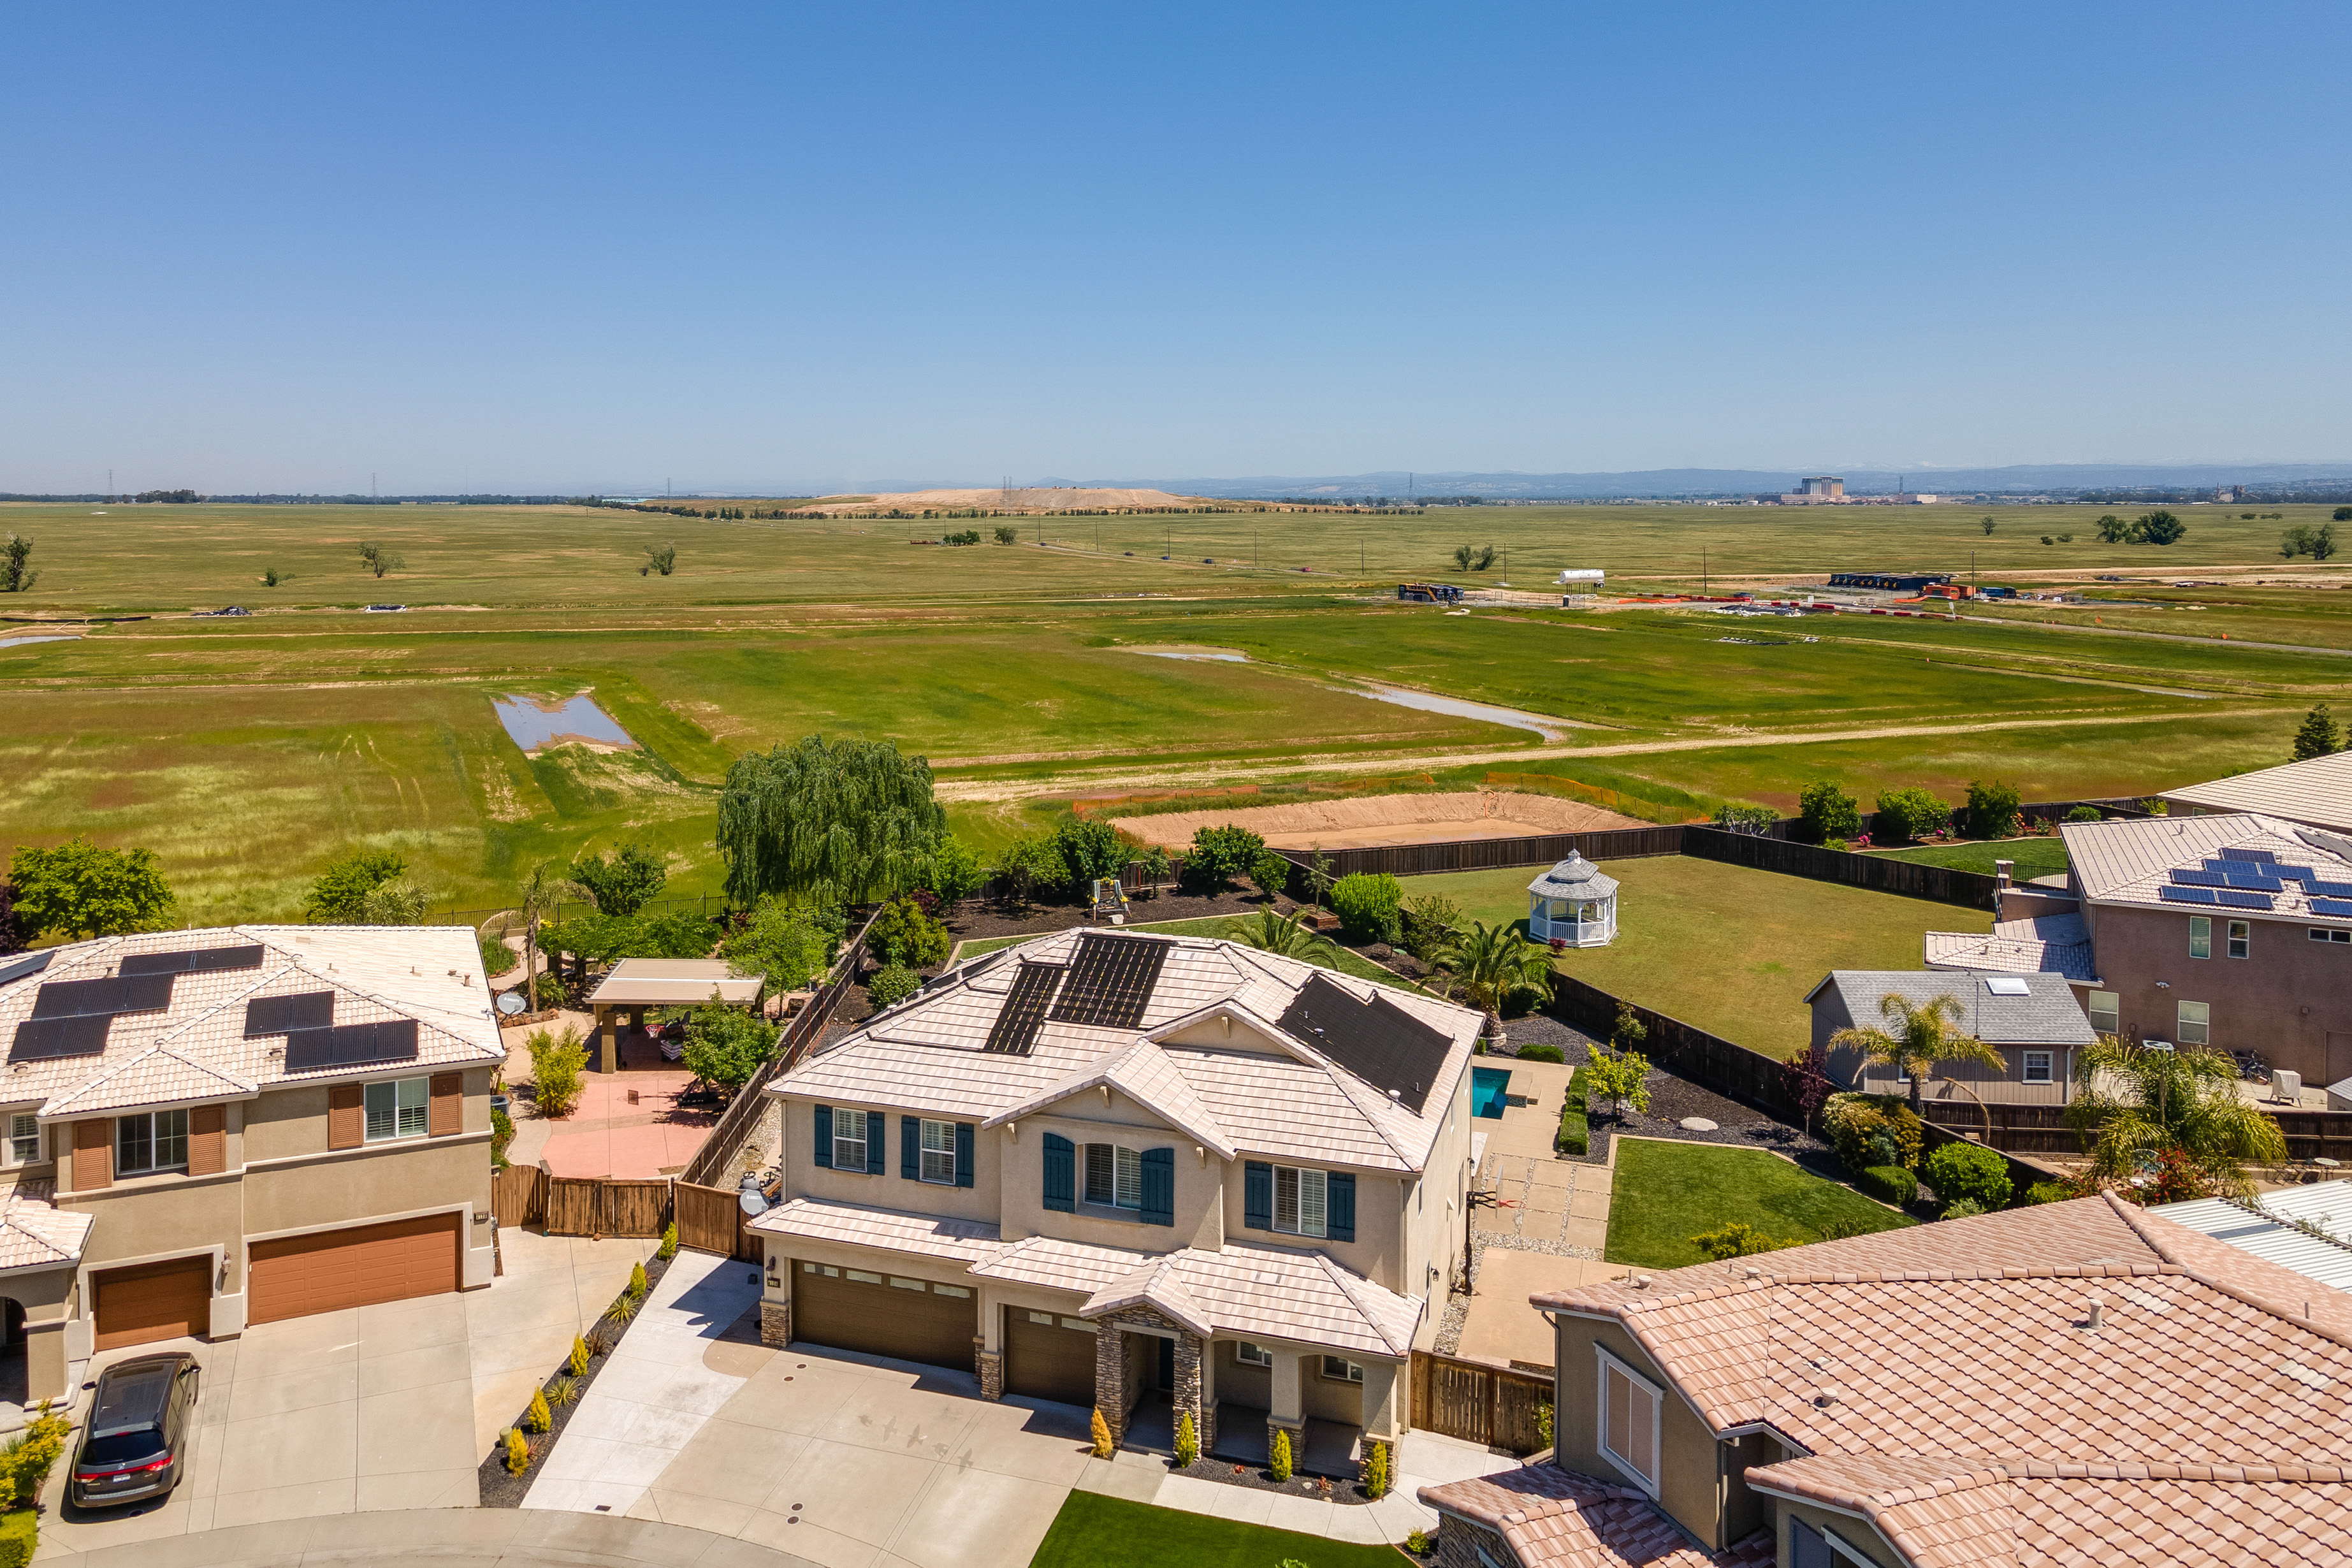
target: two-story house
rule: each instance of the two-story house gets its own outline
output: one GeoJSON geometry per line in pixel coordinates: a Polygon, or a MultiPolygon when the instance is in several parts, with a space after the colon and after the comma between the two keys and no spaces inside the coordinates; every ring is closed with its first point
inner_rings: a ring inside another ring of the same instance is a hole
{"type": "Polygon", "coordinates": [[[24,1341],[30,1397],[64,1395],[94,1352],[186,1335],[230,1338],[253,1324],[489,1283],[491,1275],[489,1089],[503,1054],[476,940],[467,928],[244,927],[109,937],[1,959],[0,1181],[0,1300],[9,1339],[24,1341]]]}
{"type": "Polygon", "coordinates": [[[1420,1500],[1441,1513],[1435,1560],[1449,1568],[1992,1568],[1992,1564],[2346,1563],[2352,1516],[2352,1428],[2343,1421],[2343,1390],[2352,1386],[2352,1297],[2156,1215],[2104,1196],[1964,1218],[1540,1294],[1530,1300],[1557,1327],[1556,1448],[1517,1470],[1421,1489],[1420,1500]]]}
{"type": "Polygon", "coordinates": [[[783,1201],[751,1222],[768,1247],[763,1334],[975,1372],[984,1397],[1011,1393],[1097,1407],[1117,1435],[1148,1397],[1156,1420],[1192,1415],[1205,1452],[1215,1447],[1219,1417],[1302,1438],[1310,1419],[1391,1441],[1409,1423],[1407,1363],[1416,1340],[1426,1344],[1464,1230],[1471,1161],[1469,1067],[1481,1016],[1418,993],[1364,982],[1229,942],[1087,930],[1038,938],[958,968],[781,1077],[783,1201]]]}

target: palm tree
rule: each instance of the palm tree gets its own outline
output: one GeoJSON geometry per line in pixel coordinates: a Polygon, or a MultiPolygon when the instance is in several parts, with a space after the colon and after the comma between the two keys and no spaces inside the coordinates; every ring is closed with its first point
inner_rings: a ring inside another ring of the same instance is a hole
{"type": "Polygon", "coordinates": [[[2096,1178],[2113,1181],[2136,1173],[2149,1158],[2176,1153],[2219,1189],[2242,1194],[2251,1189],[2242,1166],[2248,1161],[2273,1162],[2285,1159],[2286,1148],[2275,1120],[2238,1094],[2238,1068],[2232,1058],[2208,1049],[2137,1045],[2109,1035],[2077,1057],[2078,1093],[2067,1109],[2067,1120],[2083,1138],[2096,1178]]]}
{"type": "Polygon", "coordinates": [[[1339,953],[1335,944],[1302,921],[1295,912],[1286,918],[1268,907],[1237,922],[1233,929],[1233,940],[1276,955],[1337,968],[1339,953]]]}
{"type": "Polygon", "coordinates": [[[1860,1047],[1867,1062],[1894,1065],[1908,1083],[1909,1106],[1915,1116],[1922,1111],[1922,1080],[1937,1077],[1937,1068],[1947,1062],[1974,1062],[2001,1071],[2007,1063],[1998,1050],[1957,1027],[1962,1013],[1958,1001],[1948,995],[1938,995],[1917,1004],[1892,992],[1882,997],[1881,1011],[1893,1029],[1853,1027],[1839,1030],[1830,1037],[1829,1045],[1838,1048],[1860,1047]]]}
{"type": "Polygon", "coordinates": [[[526,930],[526,970],[523,993],[531,1011],[537,1011],[539,1001],[536,984],[538,955],[537,932],[541,918],[548,909],[565,900],[593,903],[593,896],[585,887],[554,868],[553,861],[540,864],[520,886],[520,910],[526,930]]]}
{"type": "Polygon", "coordinates": [[[1458,980],[1468,1000],[1486,1015],[1486,1034],[1500,1034],[1502,1008],[1513,998],[1523,994],[1548,1001],[1551,994],[1552,970],[1549,947],[1529,942],[1514,923],[1492,926],[1475,919],[1467,931],[1456,932],[1441,955],[1458,980]]]}

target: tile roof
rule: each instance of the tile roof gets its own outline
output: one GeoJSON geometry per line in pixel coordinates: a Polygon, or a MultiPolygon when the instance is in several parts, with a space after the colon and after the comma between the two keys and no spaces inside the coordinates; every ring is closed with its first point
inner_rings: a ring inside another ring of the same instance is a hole
{"type": "Polygon", "coordinates": [[[1498,1532],[1525,1568],[1761,1568],[1777,1561],[1771,1532],[1760,1531],[1718,1554],[1699,1546],[1642,1493],[1541,1462],[1471,1479],[1421,1488],[1417,1496],[1424,1505],[1471,1520],[1498,1532]]]}
{"type": "Polygon", "coordinates": [[[0,1205],[0,1270],[79,1263],[96,1217],[94,1214],[57,1210],[50,1200],[55,1184],[45,1181],[21,1181],[6,1194],[5,1205],[0,1205]]]}
{"type": "Polygon", "coordinates": [[[1421,1299],[1396,1295],[1344,1269],[1321,1253],[1231,1240],[1218,1252],[1189,1248],[1150,1259],[1130,1273],[1098,1289],[1079,1310],[1089,1317],[1133,1304],[1150,1304],[1200,1333],[1224,1332],[1310,1343],[1391,1358],[1405,1357],[1423,1309],[1421,1299]]]}
{"type": "Polygon", "coordinates": [[[2166,800],[2233,813],[2254,813],[2343,833],[2352,833],[2352,752],[2338,752],[2161,793],[2166,800]]]}
{"type": "Polygon", "coordinates": [[[2035,973],[2002,975],[1911,971],[1832,971],[1804,998],[1811,1004],[1825,991],[1835,991],[1857,1027],[1875,1027],[1883,1022],[1882,998],[1895,994],[1915,1005],[1946,995],[1960,1004],[1959,1029],[1989,1044],[2085,1047],[2095,1044],[2097,1037],[2063,974],[2035,973]],[[2022,981],[2029,994],[2020,996],[1996,994],[1988,983],[1997,978],[2022,981]]]}
{"type": "Polygon", "coordinates": [[[233,945],[259,947],[258,966],[177,973],[171,979],[168,1005],[158,1011],[116,1015],[105,1031],[103,1049],[85,1055],[34,1057],[10,1060],[0,1075],[0,1104],[34,1106],[43,1117],[93,1115],[177,1102],[246,1097],[270,1084],[337,1079],[385,1070],[384,1061],[288,1068],[284,1028],[247,1035],[247,1004],[261,998],[324,994],[332,1026],[415,1021],[417,1052],[396,1061],[403,1069],[504,1060],[478,945],[466,927],[243,927],[107,937],[57,948],[45,968],[0,986],[0,1040],[15,1041],[18,1025],[29,1019],[44,984],[112,978],[126,960],[233,945]]]}
{"type": "Polygon", "coordinates": [[[1989,933],[1931,931],[1924,933],[1924,962],[1928,969],[2019,973],[2053,973],[2079,983],[2098,983],[2088,927],[2078,912],[1996,922],[1989,933]]]}
{"type": "Polygon", "coordinates": [[[971,1265],[995,1258],[1004,1248],[996,1225],[807,1197],[793,1199],[763,1212],[750,1222],[751,1229],[772,1235],[872,1247],[971,1265]]]}
{"type": "Polygon", "coordinates": [[[1135,1272],[1153,1256],[1150,1253],[1099,1246],[1039,1235],[1008,1245],[991,1259],[973,1265],[970,1270],[976,1277],[1089,1295],[1135,1272]]]}
{"type": "Polygon", "coordinates": [[[2076,888],[2083,898],[2103,904],[2162,908],[2178,912],[2281,917],[2295,921],[2352,923],[2352,916],[2318,911],[2312,907],[2314,895],[2302,879],[2283,879],[2267,911],[2228,906],[2200,906],[2165,900],[2158,890],[2172,883],[2172,870],[2197,871],[2225,849],[2267,852],[2279,867],[2307,868],[2315,879],[2332,884],[2352,883],[2352,841],[2286,820],[2251,815],[2170,817],[2060,825],[2076,888]]]}
{"type": "Polygon", "coordinates": [[[1072,1095],[1104,1085],[1118,1091],[1230,1161],[1237,1152],[1184,1074],[1158,1044],[1139,1039],[1125,1048],[1102,1058],[1054,1082],[1028,1099],[989,1118],[982,1126],[992,1127],[1043,1110],[1072,1095]]]}

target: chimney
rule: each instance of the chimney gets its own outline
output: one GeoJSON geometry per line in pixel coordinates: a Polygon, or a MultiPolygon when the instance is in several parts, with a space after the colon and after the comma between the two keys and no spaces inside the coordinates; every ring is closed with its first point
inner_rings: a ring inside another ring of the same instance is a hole
{"type": "Polygon", "coordinates": [[[1997,859],[1994,863],[1997,887],[2003,889],[2011,888],[2013,884],[2014,859],[1997,859]]]}

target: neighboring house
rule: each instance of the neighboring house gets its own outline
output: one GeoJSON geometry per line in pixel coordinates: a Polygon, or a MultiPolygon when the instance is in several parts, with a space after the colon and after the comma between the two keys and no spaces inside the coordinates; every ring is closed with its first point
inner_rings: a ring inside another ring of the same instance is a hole
{"type": "Polygon", "coordinates": [[[2263,1193],[2243,1198],[2218,1197],[2153,1205],[2148,1211],[2337,1289],[2352,1290],[2352,1182],[2340,1179],[2263,1193]]]}
{"type": "Polygon", "coordinates": [[[186,1335],[232,1338],[250,1324],[489,1283],[490,1079],[504,1058],[477,942],[467,928],[245,927],[109,937],[0,960],[0,1037],[8,1043],[0,1108],[6,1125],[0,1235],[0,1288],[10,1341],[26,1340],[30,1397],[66,1394],[94,1352],[186,1335]]]}
{"type": "Polygon", "coordinates": [[[2343,1563],[2352,1552],[2352,1427],[2341,1416],[2352,1384],[2352,1297],[2104,1195],[1927,1225],[1532,1296],[1557,1326],[1556,1447],[1541,1463],[1419,1492],[1442,1516],[1435,1559],[1446,1568],[1830,1568],[2094,1563],[2343,1563]]]}
{"type": "Polygon", "coordinates": [[[2347,751],[2165,792],[2161,797],[2172,805],[2177,816],[2252,813],[2340,834],[2352,834],[2352,751],[2347,751]]]}
{"type": "Polygon", "coordinates": [[[1892,1064],[1868,1063],[1860,1047],[1832,1046],[1832,1036],[1848,1027],[1896,1030],[1881,1008],[1883,998],[1893,994],[1916,1005],[1946,996],[1958,1005],[1957,1029],[1999,1049],[2007,1065],[2001,1071],[1968,1060],[1943,1064],[1921,1089],[1927,1100],[2019,1104],[2064,1104],[2072,1096],[2074,1053],[2097,1039],[2063,975],[2052,973],[1968,974],[1895,971],[1834,971],[1826,975],[1804,998],[1811,1009],[1811,1041],[1826,1052],[1829,1075],[1840,1087],[1874,1094],[1908,1094],[1909,1083],[1892,1064]]]}
{"type": "Polygon", "coordinates": [[[1348,1438],[1392,1439],[1409,1422],[1409,1352],[1434,1337],[1434,1313],[1463,1234],[1471,1163],[1470,1062],[1482,1016],[1410,990],[1378,985],[1227,942],[1087,930],[1041,937],[955,969],[780,1078],[783,1202],[751,1223],[768,1247],[762,1334],[973,1371],[986,1398],[1012,1393],[1099,1408],[1116,1436],[1135,1417],[1161,1433],[1190,1413],[1206,1452],[1216,1445],[1221,1405],[1230,1436],[1246,1445],[1326,1421],[1348,1438]]]}

